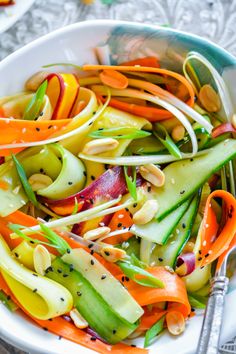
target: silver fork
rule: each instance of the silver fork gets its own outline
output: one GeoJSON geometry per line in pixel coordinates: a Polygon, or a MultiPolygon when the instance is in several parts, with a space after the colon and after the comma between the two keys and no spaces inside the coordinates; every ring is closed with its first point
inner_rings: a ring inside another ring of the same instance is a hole
{"type": "MultiPolygon", "coordinates": [[[[226,275],[227,264],[229,257],[232,253],[236,251],[236,247],[232,248],[226,256],[224,261],[221,267],[215,274],[211,281],[211,289],[205,313],[202,327],[197,350],[197,354],[218,354],[218,349],[223,317],[225,297],[228,287],[229,279],[226,275]]],[[[228,163],[229,177],[229,188],[227,188],[227,183],[221,187],[224,189],[229,190],[235,197],[235,179],[232,161],[228,163]]],[[[222,180],[226,182],[226,170],[224,167],[222,170],[222,180]]]]}

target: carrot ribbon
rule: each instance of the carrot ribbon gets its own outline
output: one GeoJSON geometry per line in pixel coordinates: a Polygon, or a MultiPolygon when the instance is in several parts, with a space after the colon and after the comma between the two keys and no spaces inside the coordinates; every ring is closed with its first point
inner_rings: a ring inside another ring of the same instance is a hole
{"type": "Polygon", "coordinates": [[[201,242],[200,254],[198,260],[198,265],[202,267],[212,262],[221,256],[219,263],[222,263],[223,257],[231,247],[235,245],[234,237],[236,233],[236,200],[232,194],[223,190],[216,190],[208,196],[204,213],[203,220],[200,232],[201,242]],[[211,200],[214,198],[221,198],[224,203],[224,207],[226,212],[224,225],[220,227],[213,209],[211,206],[211,200]]]}

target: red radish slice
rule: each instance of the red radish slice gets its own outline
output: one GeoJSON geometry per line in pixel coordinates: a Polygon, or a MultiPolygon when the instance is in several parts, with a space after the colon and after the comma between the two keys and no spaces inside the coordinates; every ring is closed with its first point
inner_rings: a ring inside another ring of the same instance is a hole
{"type": "Polygon", "coordinates": [[[213,138],[215,138],[225,133],[230,133],[228,132],[235,133],[236,133],[236,130],[231,123],[226,123],[222,124],[213,129],[212,133],[211,134],[213,138]]]}

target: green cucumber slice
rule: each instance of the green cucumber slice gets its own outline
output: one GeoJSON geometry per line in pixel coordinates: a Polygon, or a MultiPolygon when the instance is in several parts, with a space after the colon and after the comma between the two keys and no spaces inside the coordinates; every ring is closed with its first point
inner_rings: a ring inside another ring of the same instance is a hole
{"type": "Polygon", "coordinates": [[[68,289],[72,295],[74,301],[74,305],[89,324],[90,327],[94,330],[104,339],[109,343],[114,344],[121,341],[128,336],[137,328],[137,324],[132,324],[117,315],[109,305],[104,300],[101,296],[81,274],[70,265],[63,262],[61,258],[57,257],[52,263],[52,271],[47,272],[46,276],[49,278],[54,280],[68,289]]]}
{"type": "Polygon", "coordinates": [[[169,266],[173,268],[175,267],[176,260],[181,251],[188,240],[191,234],[191,230],[195,219],[199,203],[199,195],[196,195],[193,199],[189,207],[184,215],[180,220],[173,234],[173,237],[171,237],[166,245],[160,246],[157,245],[153,253],[152,257],[157,265],[164,266],[169,266]]]}
{"type": "Polygon", "coordinates": [[[157,243],[161,245],[165,244],[175,228],[181,218],[187,209],[189,205],[191,200],[188,200],[182,204],[175,210],[168,215],[160,221],[154,220],[144,225],[138,225],[134,224],[131,228],[131,230],[135,235],[152,242],[157,243]]]}
{"type": "Polygon", "coordinates": [[[124,287],[121,284],[97,259],[87,252],[81,248],[79,249],[73,249],[69,254],[65,254],[62,258],[63,261],[69,264],[73,264],[74,268],[82,274],[91,285],[102,297],[117,314],[129,322],[132,323],[136,322],[143,314],[143,310],[124,287]]]}
{"type": "Polygon", "coordinates": [[[226,163],[235,157],[236,157],[236,140],[229,139],[216,145],[206,154],[195,158],[178,161],[170,164],[163,170],[166,178],[164,186],[158,189],[158,202],[160,206],[157,216],[158,221],[162,219],[173,210],[175,209],[195,193],[200,186],[207,181],[210,176],[221,168],[226,163]]]}

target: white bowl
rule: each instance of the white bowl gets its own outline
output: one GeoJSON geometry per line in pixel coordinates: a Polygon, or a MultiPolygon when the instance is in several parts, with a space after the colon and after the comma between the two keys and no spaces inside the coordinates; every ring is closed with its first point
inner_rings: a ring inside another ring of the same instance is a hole
{"type": "MultiPolygon", "coordinates": [[[[101,20],[102,21],[92,21],[75,24],[53,32],[31,43],[9,56],[0,63],[0,96],[11,94],[21,90],[26,79],[40,69],[42,65],[58,62],[69,62],[78,64],[89,63],[97,63],[93,48],[102,45],[108,45],[111,53],[111,58],[114,63],[118,60],[119,62],[147,55],[157,55],[165,67],[179,69],[181,68],[179,58],[190,50],[195,50],[200,52],[208,58],[222,74],[225,69],[236,65],[235,58],[219,47],[198,37],[166,28],[126,22],[101,20]]],[[[8,342],[28,352],[41,354],[90,353],[94,352],[64,339],[60,340],[55,336],[44,331],[20,315],[10,312],[0,303],[0,336],[8,342]]],[[[198,315],[189,321],[184,335],[174,338],[166,333],[162,335],[150,349],[150,353],[168,354],[172,353],[179,354],[190,354],[195,353],[203,315],[198,315]]],[[[236,293],[235,288],[231,285],[231,292],[227,295],[221,343],[225,342],[236,335],[236,321],[235,317],[236,307],[235,297],[236,293]]],[[[138,339],[132,343],[142,346],[143,339],[138,339]]],[[[229,83],[233,90],[233,79],[228,74],[229,83]]]]}

